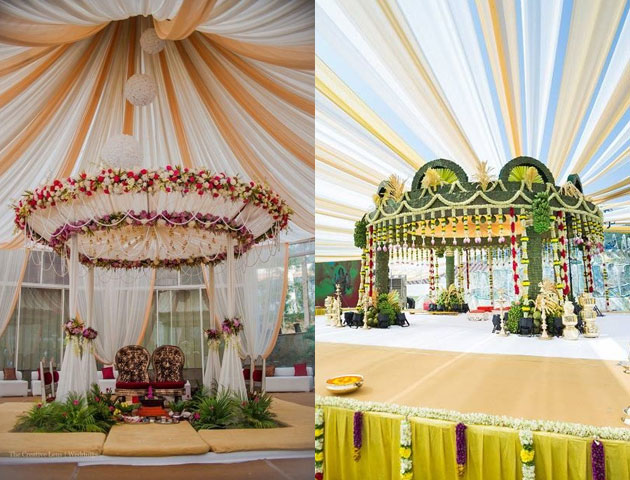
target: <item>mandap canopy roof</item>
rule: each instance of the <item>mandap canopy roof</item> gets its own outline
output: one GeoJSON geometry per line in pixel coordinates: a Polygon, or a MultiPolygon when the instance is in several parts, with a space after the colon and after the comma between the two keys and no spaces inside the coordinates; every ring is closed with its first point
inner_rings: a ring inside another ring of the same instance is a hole
{"type": "Polygon", "coordinates": [[[23,239],[12,230],[10,203],[17,201],[21,193],[46,182],[97,169],[101,148],[109,138],[121,133],[132,135],[139,141],[143,155],[142,166],[149,169],[171,165],[238,175],[246,183],[250,180],[269,185],[294,211],[289,239],[310,238],[315,231],[312,220],[314,175],[313,146],[314,103],[313,98],[314,7],[311,1],[161,0],[114,0],[105,2],[72,0],[50,2],[0,1],[0,156],[0,206],[0,243],[3,248],[21,247],[23,239]],[[136,73],[147,73],[157,81],[157,98],[148,106],[138,108],[125,101],[123,90],[126,79],[136,73]],[[139,37],[147,28],[155,28],[159,36],[167,40],[165,50],[151,56],[140,48],[139,37]]]}
{"type": "Polygon", "coordinates": [[[596,1],[549,1],[483,0],[454,2],[404,0],[373,2],[354,0],[317,0],[316,97],[317,112],[316,137],[316,216],[318,261],[360,257],[360,250],[353,247],[353,224],[374,207],[372,197],[380,182],[394,173],[404,180],[409,191],[415,173],[430,159],[447,158],[456,162],[471,179],[483,161],[496,175],[511,158],[529,156],[542,160],[561,186],[570,174],[579,174],[585,194],[604,211],[605,224],[614,228],[630,226],[630,179],[627,175],[630,158],[630,2],[626,0],[596,1]]]}

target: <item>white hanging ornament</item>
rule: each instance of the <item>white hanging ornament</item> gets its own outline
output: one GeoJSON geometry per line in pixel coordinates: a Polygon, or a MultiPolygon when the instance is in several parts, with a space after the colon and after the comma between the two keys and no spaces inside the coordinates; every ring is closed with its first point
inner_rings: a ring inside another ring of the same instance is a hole
{"type": "Polygon", "coordinates": [[[101,159],[109,166],[124,169],[130,169],[142,164],[142,156],[139,144],[133,136],[123,134],[119,134],[108,139],[101,151],[101,159]]]}
{"type": "Polygon", "coordinates": [[[148,29],[144,30],[140,38],[140,44],[143,51],[149,54],[154,54],[158,53],[164,49],[165,45],[165,41],[158,36],[156,31],[153,27],[148,29]]]}
{"type": "Polygon", "coordinates": [[[149,74],[133,74],[127,81],[124,88],[124,94],[126,99],[135,106],[145,106],[151,103],[155,99],[157,92],[157,88],[154,80],[149,74]]]}

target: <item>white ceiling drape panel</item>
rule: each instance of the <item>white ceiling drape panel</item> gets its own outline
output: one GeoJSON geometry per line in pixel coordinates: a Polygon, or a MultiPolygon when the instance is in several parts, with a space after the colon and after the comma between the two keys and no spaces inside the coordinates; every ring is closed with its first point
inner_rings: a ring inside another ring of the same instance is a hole
{"type": "MultiPolygon", "coordinates": [[[[147,306],[151,294],[153,274],[151,270],[144,269],[137,271],[111,271],[95,268],[94,314],[92,327],[96,329],[99,333],[95,341],[96,353],[105,363],[113,364],[115,354],[122,346],[136,344],[143,328],[147,306]]],[[[78,305],[80,315],[82,319],[87,318],[87,297],[86,292],[87,268],[81,266],[79,278],[78,305]]]]}
{"type": "MultiPolygon", "coordinates": [[[[455,161],[472,177],[480,160],[488,163],[496,174],[509,159],[521,155],[536,157],[548,165],[556,177],[556,184],[562,184],[569,173],[579,173],[587,196],[615,184],[622,169],[630,164],[630,50],[630,4],[625,0],[562,2],[502,0],[440,1],[384,0],[376,3],[353,0],[316,0],[317,31],[316,60],[316,106],[318,114],[316,129],[316,217],[318,261],[359,258],[361,252],[353,246],[353,224],[374,207],[372,197],[378,184],[392,173],[409,180],[421,165],[414,165],[402,144],[416,151],[424,161],[442,157],[455,161]]],[[[604,219],[618,222],[627,215],[613,212],[630,204],[622,186],[598,198],[607,205],[604,219]]]]}
{"type": "MultiPolygon", "coordinates": [[[[240,337],[241,341],[241,354],[255,359],[266,354],[275,344],[278,332],[278,323],[282,318],[279,312],[285,311],[283,302],[286,286],[285,280],[288,251],[285,245],[267,245],[255,247],[236,261],[235,276],[235,301],[236,315],[243,320],[244,330],[240,337]]],[[[215,289],[218,317],[222,319],[228,317],[227,300],[227,267],[223,264],[215,267],[215,289]]]]}
{"type": "MultiPolygon", "coordinates": [[[[201,14],[189,35],[178,33],[182,40],[166,40],[166,50],[156,55],[145,54],[138,42],[143,31],[166,19],[175,20],[181,9],[192,5],[181,0],[116,0],[109,2],[65,0],[54,2],[0,0],[1,27],[0,39],[0,121],[4,126],[0,134],[0,204],[7,205],[26,190],[33,189],[45,180],[99,167],[102,147],[114,135],[130,133],[139,141],[144,159],[139,167],[155,167],[178,163],[190,167],[203,166],[229,175],[238,174],[241,179],[267,183],[297,212],[292,219],[292,231],[302,239],[314,236],[312,216],[314,173],[313,148],[314,103],[313,90],[314,10],[313,1],[217,1],[209,14],[201,14]],[[148,107],[133,107],[124,100],[124,84],[131,73],[147,73],[155,79],[158,96],[148,107]],[[220,64],[223,75],[213,71],[212,60],[220,64]],[[247,104],[250,99],[258,104],[252,111],[247,104]],[[134,55],[131,69],[127,57],[134,55]]],[[[0,209],[0,243],[9,246],[18,241],[12,230],[12,210],[0,209]]]]}
{"type": "Polygon", "coordinates": [[[0,250],[0,263],[2,267],[0,270],[0,337],[5,330],[17,305],[17,300],[18,290],[21,286],[22,280],[28,259],[29,250],[21,249],[17,250],[0,250]]]}

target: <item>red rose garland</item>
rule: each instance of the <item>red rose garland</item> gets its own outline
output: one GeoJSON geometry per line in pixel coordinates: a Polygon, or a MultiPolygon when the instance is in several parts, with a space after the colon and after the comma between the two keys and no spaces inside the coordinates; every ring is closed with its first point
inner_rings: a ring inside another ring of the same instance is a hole
{"type": "Polygon", "coordinates": [[[515,229],[515,215],[514,208],[510,207],[509,213],[510,217],[511,243],[512,267],[513,272],[514,288],[515,295],[518,297],[520,294],[519,280],[519,276],[517,272],[518,265],[517,260],[516,240],[515,229]]]}
{"type": "Polygon", "coordinates": [[[569,294],[568,265],[567,252],[567,246],[566,225],[564,221],[563,212],[559,211],[556,214],[556,221],[559,234],[560,252],[561,271],[560,273],[563,284],[563,295],[566,296],[569,294]]]}
{"type": "Polygon", "coordinates": [[[435,288],[434,265],[434,250],[430,248],[430,256],[429,275],[430,293],[430,297],[432,301],[435,300],[435,288]]]}
{"type": "Polygon", "coordinates": [[[593,293],[594,289],[593,287],[592,264],[591,245],[592,245],[589,239],[584,245],[584,249],[586,254],[585,257],[585,274],[586,286],[589,293],[593,293]]]}

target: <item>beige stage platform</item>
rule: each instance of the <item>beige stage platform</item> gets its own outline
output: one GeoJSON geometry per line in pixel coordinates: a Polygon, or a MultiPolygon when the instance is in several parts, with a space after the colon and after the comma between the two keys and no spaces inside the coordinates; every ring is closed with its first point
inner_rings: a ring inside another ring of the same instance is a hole
{"type": "Polygon", "coordinates": [[[630,375],[623,374],[621,368],[613,361],[489,354],[480,354],[327,343],[317,342],[316,347],[316,375],[315,390],[318,395],[328,395],[325,385],[325,379],[335,375],[357,373],[365,376],[364,386],[349,396],[358,400],[388,402],[406,405],[457,410],[463,412],[477,412],[533,419],[544,419],[607,426],[623,427],[621,421],[622,409],[630,404],[630,375]]]}
{"type": "Polygon", "coordinates": [[[314,416],[313,398],[312,394],[286,394],[282,397],[293,400],[288,401],[275,397],[271,407],[282,427],[270,429],[240,429],[195,431],[187,422],[171,425],[147,424],[139,425],[115,425],[107,435],[95,433],[10,433],[18,416],[33,406],[34,401],[0,403],[0,456],[88,456],[99,455],[137,457],[150,457],[203,454],[210,451],[218,453],[271,450],[313,450],[314,434],[313,420],[314,416]]]}

